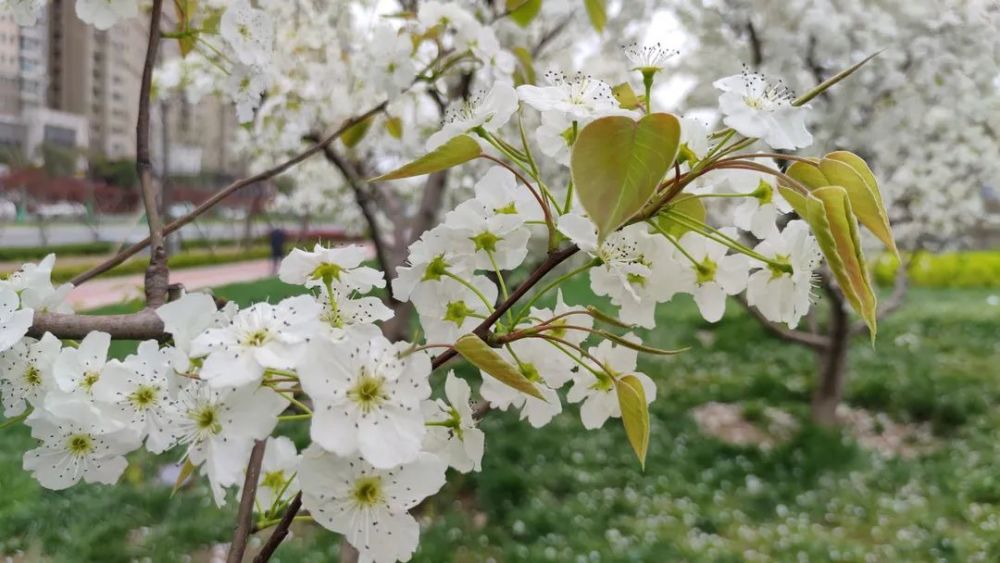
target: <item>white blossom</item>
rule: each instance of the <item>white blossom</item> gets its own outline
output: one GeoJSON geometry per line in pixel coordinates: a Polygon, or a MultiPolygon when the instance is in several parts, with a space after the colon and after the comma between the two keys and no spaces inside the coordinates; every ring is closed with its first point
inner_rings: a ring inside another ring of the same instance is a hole
{"type": "Polygon", "coordinates": [[[445,379],[445,393],[447,402],[440,399],[424,401],[422,410],[428,426],[423,445],[424,450],[436,455],[460,472],[480,471],[482,458],[485,450],[485,434],[478,428],[470,402],[471,398],[471,388],[467,382],[457,376],[450,370],[445,379]]]}
{"type": "Polygon", "coordinates": [[[751,274],[748,281],[746,295],[748,304],[755,307],[769,320],[785,323],[793,329],[810,308],[812,297],[813,270],[817,267],[822,256],[818,244],[804,221],[796,220],[788,223],[780,233],[776,231],[756,246],[755,252],[791,268],[790,272],[768,265],[751,274]]]}
{"type": "Polygon", "coordinates": [[[5,411],[5,416],[9,418],[20,415],[24,412],[27,404],[38,409],[42,405],[45,395],[56,387],[53,374],[53,365],[62,345],[52,334],[46,332],[40,340],[28,338],[22,339],[11,348],[0,354],[0,393],[5,411]]]}
{"type": "MultiPolygon", "coordinates": [[[[567,395],[567,400],[572,403],[582,402],[580,411],[583,425],[588,429],[601,428],[609,417],[617,418],[622,415],[616,389],[617,379],[627,375],[635,376],[641,384],[648,404],[656,398],[656,385],[647,375],[636,371],[637,351],[621,345],[615,345],[606,339],[597,346],[589,349],[588,353],[602,363],[598,366],[593,366],[594,372],[584,369],[579,370],[573,375],[574,382],[567,395]]],[[[637,336],[628,333],[625,338],[636,343],[640,342],[637,336]]]]}
{"type": "Polygon", "coordinates": [[[246,65],[265,65],[270,61],[274,37],[274,25],[269,15],[263,10],[254,9],[248,0],[235,0],[226,9],[221,18],[219,25],[219,32],[223,39],[228,42],[240,61],[246,65]]]}
{"type": "Polygon", "coordinates": [[[99,30],[107,30],[121,20],[136,17],[139,12],[139,3],[135,0],[77,0],[75,3],[76,15],[84,22],[92,25],[99,30]]]}
{"type": "Polygon", "coordinates": [[[805,118],[809,106],[796,107],[791,105],[795,95],[782,83],[770,84],[763,75],[745,70],[740,74],[714,81],[714,86],[723,92],[719,100],[720,108],[724,115],[724,123],[744,136],[761,139],[773,148],[791,150],[812,145],[812,136],[805,127],[805,118]]]}
{"type": "Polygon", "coordinates": [[[507,122],[518,107],[518,97],[512,85],[505,83],[497,83],[487,92],[480,92],[475,94],[467,100],[459,102],[449,108],[442,129],[429,137],[426,144],[427,150],[432,150],[443,144],[454,137],[480,127],[489,132],[495,132],[507,122]]]}

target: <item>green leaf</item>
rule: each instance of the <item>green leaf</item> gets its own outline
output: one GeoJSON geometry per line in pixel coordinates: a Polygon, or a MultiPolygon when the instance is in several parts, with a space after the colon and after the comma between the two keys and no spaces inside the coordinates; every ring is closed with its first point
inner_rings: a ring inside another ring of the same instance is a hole
{"type": "Polygon", "coordinates": [[[597,226],[601,241],[624,223],[645,204],[676,158],[679,149],[680,131],[679,120],[671,114],[654,113],[645,116],[638,121],[622,116],[611,116],[595,120],[581,130],[572,148],[571,163],[571,175],[583,207],[597,226]]]}
{"type": "Polygon", "coordinates": [[[204,19],[200,31],[203,33],[211,35],[218,34],[222,15],[222,10],[216,10],[209,13],[204,19]]]}
{"type": "Polygon", "coordinates": [[[180,52],[183,58],[193,50],[197,42],[197,31],[191,30],[190,25],[191,19],[197,9],[198,0],[174,0],[174,5],[177,18],[177,23],[176,30],[180,34],[177,38],[180,52]]]}
{"type": "Polygon", "coordinates": [[[481,148],[475,140],[466,135],[459,135],[422,157],[395,170],[372,179],[370,181],[374,182],[398,179],[428,174],[450,168],[473,159],[482,154],[481,148]]]}
{"type": "Polygon", "coordinates": [[[642,102],[629,83],[625,82],[612,87],[612,94],[619,103],[620,107],[627,109],[635,109],[641,106],[642,102]]]}
{"type": "Polygon", "coordinates": [[[858,234],[858,227],[847,190],[840,186],[828,186],[815,189],[806,197],[782,185],[781,192],[796,211],[809,225],[826,260],[849,304],[866,321],[873,341],[877,332],[876,321],[877,302],[869,277],[858,234]]]}
{"type": "Polygon", "coordinates": [[[690,194],[682,194],[676,197],[661,211],[656,220],[659,227],[675,238],[679,238],[685,233],[692,229],[679,223],[671,218],[670,212],[674,211],[685,216],[695,219],[703,224],[706,221],[707,213],[704,205],[701,199],[690,194]]]}
{"type": "Polygon", "coordinates": [[[385,127],[390,136],[396,139],[401,139],[403,134],[403,123],[401,118],[394,116],[386,118],[385,127]]]}
{"type": "Polygon", "coordinates": [[[532,22],[539,12],[542,6],[542,0],[507,0],[506,5],[511,19],[521,27],[526,27],[532,22]]]}
{"type": "Polygon", "coordinates": [[[358,122],[349,127],[340,135],[340,139],[346,147],[351,148],[357,145],[364,137],[367,133],[374,119],[374,115],[358,122]]]}
{"type": "Polygon", "coordinates": [[[543,401],[546,401],[532,381],[526,378],[517,367],[509,363],[484,341],[474,334],[467,334],[458,339],[453,348],[467,360],[481,370],[514,389],[543,401]]]}
{"type": "Polygon", "coordinates": [[[515,70],[514,76],[516,85],[531,84],[535,84],[537,77],[533,64],[533,58],[531,52],[524,47],[515,47],[512,51],[518,61],[518,66],[515,70]]]}
{"type": "Polygon", "coordinates": [[[171,494],[172,497],[184,484],[192,474],[196,468],[196,467],[189,459],[185,458],[184,463],[181,468],[175,481],[171,494]]]}
{"type": "Polygon", "coordinates": [[[856,155],[846,151],[836,151],[825,156],[820,162],[820,168],[833,185],[839,185],[847,189],[853,210],[861,224],[874,234],[894,255],[899,256],[883,200],[879,189],[877,180],[865,161],[856,155]]]}
{"type": "Polygon", "coordinates": [[[606,24],[607,17],[606,12],[606,0],[584,0],[585,7],[592,26],[598,33],[602,32],[606,24]]]}
{"type": "Polygon", "coordinates": [[[647,399],[640,380],[632,375],[627,375],[616,380],[616,390],[621,411],[623,424],[627,437],[643,468],[644,468],[648,449],[650,433],[650,424],[647,399]]]}
{"type": "Polygon", "coordinates": [[[818,161],[812,162],[795,161],[786,169],[786,174],[791,177],[800,182],[810,189],[813,189],[826,186],[831,185],[826,177],[819,168],[818,161]]]}

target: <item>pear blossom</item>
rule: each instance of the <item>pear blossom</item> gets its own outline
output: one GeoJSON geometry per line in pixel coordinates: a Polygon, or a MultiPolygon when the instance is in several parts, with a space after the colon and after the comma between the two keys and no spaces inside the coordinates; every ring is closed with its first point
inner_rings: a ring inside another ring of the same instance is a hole
{"type": "Polygon", "coordinates": [[[311,438],[316,444],[340,456],[360,455],[376,467],[387,468],[416,459],[425,431],[420,410],[420,402],[430,396],[430,360],[425,350],[403,354],[409,345],[403,342],[392,344],[385,337],[350,334],[340,342],[312,342],[298,367],[302,389],[314,400],[314,412],[311,424],[311,438]]]}
{"type": "MultiPolygon", "coordinates": [[[[279,501],[290,498],[300,491],[299,480],[297,475],[301,458],[294,444],[289,438],[282,436],[276,437],[272,436],[267,438],[261,466],[256,497],[257,503],[266,510],[279,501]]],[[[242,482],[239,489],[242,496],[242,482]]]]}
{"type": "Polygon", "coordinates": [[[413,45],[409,37],[396,31],[391,25],[379,25],[374,31],[371,43],[371,50],[370,59],[373,65],[372,76],[377,88],[389,94],[390,99],[395,98],[411,84],[416,74],[416,69],[411,56],[413,45]]]}
{"type": "Polygon", "coordinates": [[[241,386],[260,380],[266,369],[292,369],[303,345],[317,326],[322,307],[312,296],[304,295],[285,299],[276,305],[261,302],[238,312],[227,326],[208,329],[191,342],[191,354],[196,357],[206,356],[199,373],[200,377],[214,387],[241,386]]]}
{"type": "Polygon", "coordinates": [[[0,391],[5,416],[9,418],[23,414],[27,404],[37,408],[42,405],[45,395],[56,387],[53,375],[53,365],[62,345],[52,334],[46,332],[40,340],[26,338],[21,340],[11,348],[0,354],[0,391]]]}
{"type": "Polygon", "coordinates": [[[19,295],[22,309],[30,309],[37,312],[72,313],[72,308],[64,302],[73,285],[65,282],[56,288],[51,281],[51,276],[56,258],[54,254],[49,254],[37,264],[31,263],[25,264],[18,270],[5,279],[0,280],[0,288],[11,288],[19,295]]]}
{"type": "Polygon", "coordinates": [[[170,365],[167,351],[161,350],[155,339],[141,342],[136,354],[128,356],[124,361],[112,360],[104,367],[100,378],[92,387],[93,396],[98,401],[115,406],[114,415],[146,439],[146,448],[153,453],[161,453],[173,445],[175,438],[171,420],[173,415],[174,401],[179,384],[176,380],[170,365]]]}
{"type": "Polygon", "coordinates": [[[443,343],[453,343],[457,338],[471,331],[485,318],[489,315],[497,299],[498,289],[492,281],[484,276],[476,275],[465,281],[468,285],[450,278],[425,283],[410,299],[420,316],[421,324],[428,342],[443,343]]]}
{"type": "Polygon", "coordinates": [[[174,346],[185,354],[189,353],[192,341],[206,330],[210,328],[218,328],[228,323],[237,310],[235,303],[230,302],[222,311],[217,310],[215,301],[210,295],[203,293],[186,293],[179,298],[156,308],[156,315],[164,322],[164,331],[171,335],[174,346]]]}
{"type": "MultiPolygon", "coordinates": [[[[541,112],[541,124],[535,129],[535,139],[541,152],[550,159],[564,166],[570,166],[571,146],[575,140],[574,120],[565,113],[557,112],[541,112]]],[[[576,131],[580,128],[579,122],[577,122],[576,131]]]]}
{"type": "Polygon", "coordinates": [[[678,251],[675,259],[680,266],[673,274],[682,291],[691,294],[704,319],[709,322],[718,322],[724,314],[727,295],[735,295],[746,288],[750,265],[748,258],[741,254],[727,255],[728,247],[695,232],[688,232],[679,238],[678,244],[684,249],[684,253],[678,251]]]}
{"type": "Polygon", "coordinates": [[[772,84],[761,74],[744,69],[742,73],[717,80],[712,84],[723,92],[719,100],[720,108],[724,115],[724,123],[746,137],[763,139],[771,148],[792,150],[808,146],[813,142],[812,136],[804,125],[808,106],[797,107],[790,105],[796,96],[780,82],[772,84]]]}
{"type": "Polygon", "coordinates": [[[329,248],[317,243],[311,253],[298,248],[293,249],[282,261],[279,270],[279,279],[286,283],[316,287],[335,283],[340,287],[365,293],[376,287],[381,288],[385,287],[384,273],[374,268],[362,265],[371,254],[364,246],[352,245],[336,248],[329,248]]]}
{"type": "Polygon", "coordinates": [[[550,71],[544,74],[549,86],[520,85],[517,89],[517,94],[520,100],[542,113],[554,111],[563,113],[573,120],[584,122],[599,117],[614,115],[632,116],[636,113],[621,109],[612,93],[611,86],[604,81],[579,73],[571,77],[562,72],[550,71]]]}
{"type": "Polygon", "coordinates": [[[253,120],[254,112],[260,105],[262,96],[268,85],[268,77],[260,68],[247,65],[238,64],[233,67],[228,78],[225,83],[225,90],[236,106],[237,115],[239,123],[248,123],[253,120]]]}
{"type": "Polygon", "coordinates": [[[225,505],[225,488],[242,483],[245,469],[254,441],[267,438],[277,424],[277,416],[288,406],[288,401],[270,388],[262,387],[216,388],[199,381],[192,381],[178,393],[173,423],[177,433],[178,442],[187,446],[186,458],[193,464],[201,467],[201,474],[208,476],[216,505],[225,505]]]}
{"type": "Polygon", "coordinates": [[[480,127],[489,132],[495,132],[507,122],[518,107],[518,97],[512,85],[503,82],[495,84],[488,92],[479,92],[468,99],[449,107],[442,129],[429,137],[425,145],[428,150],[433,150],[454,137],[480,127]]]}
{"type": "Polygon", "coordinates": [[[809,309],[812,299],[813,272],[822,257],[818,244],[804,221],[795,220],[789,222],[779,234],[776,230],[767,238],[758,244],[755,251],[779,263],[790,266],[791,272],[768,265],[751,274],[747,283],[746,295],[748,304],[755,307],[769,320],[785,323],[793,329],[809,309]]]}
{"type": "Polygon", "coordinates": [[[670,274],[677,269],[676,259],[672,255],[668,242],[659,236],[650,235],[643,224],[635,224],[610,234],[603,242],[598,243],[597,230],[593,223],[583,215],[567,214],[560,217],[558,229],[598,262],[590,271],[591,288],[596,294],[608,296],[619,309],[619,318],[625,322],[649,328],[655,327],[655,304],[668,301],[677,291],[678,287],[670,274]]]}
{"type": "Polygon", "coordinates": [[[33,475],[43,487],[55,490],[65,489],[82,480],[89,483],[114,484],[128,465],[124,455],[138,448],[141,443],[139,435],[133,429],[120,427],[109,429],[100,418],[100,412],[86,404],[87,400],[79,395],[73,395],[58,404],[59,410],[45,408],[34,411],[28,418],[26,424],[32,429],[32,437],[40,441],[40,446],[23,454],[23,467],[33,475]]]}
{"type": "Polygon", "coordinates": [[[659,43],[642,45],[637,42],[634,42],[621,47],[626,58],[633,66],[632,70],[636,70],[646,73],[655,73],[664,69],[667,61],[679,54],[676,50],[665,48],[659,43]]]}
{"type": "Polygon", "coordinates": [[[0,352],[8,350],[25,336],[33,323],[34,315],[34,310],[20,308],[20,298],[14,289],[0,286],[0,352]]]}
{"type": "Polygon", "coordinates": [[[379,329],[372,323],[389,320],[394,317],[394,311],[390,308],[379,298],[374,296],[359,297],[333,286],[333,295],[323,292],[319,298],[322,308],[319,316],[319,320],[325,333],[330,340],[339,340],[352,331],[359,331],[374,335],[379,333],[379,329]]]}
{"type": "Polygon", "coordinates": [[[426,232],[409,247],[408,264],[396,269],[397,277],[391,281],[394,298],[407,302],[415,290],[425,282],[440,280],[450,274],[461,277],[472,272],[475,249],[472,242],[444,224],[426,232]]]}
{"type": "Polygon", "coordinates": [[[695,159],[700,160],[707,155],[712,145],[709,136],[709,129],[706,123],[695,117],[684,116],[680,117],[682,154],[695,159]]]}
{"type": "Polygon", "coordinates": [[[485,435],[478,427],[470,404],[471,388],[467,382],[457,376],[450,370],[445,379],[445,393],[447,402],[440,399],[424,401],[422,410],[428,426],[423,445],[423,450],[436,455],[460,472],[481,471],[481,462],[485,449],[485,435]]]}
{"type": "Polygon", "coordinates": [[[519,217],[522,222],[533,221],[542,221],[544,217],[541,206],[526,186],[519,186],[513,173],[505,168],[498,166],[491,166],[474,186],[475,199],[483,205],[487,214],[506,215],[513,215],[519,217]]]}
{"type": "Polygon", "coordinates": [[[263,65],[268,63],[271,57],[274,38],[274,24],[269,15],[263,10],[254,9],[248,0],[236,0],[228,6],[223,14],[219,23],[219,32],[221,36],[232,48],[241,62],[246,65],[263,65]]]}
{"type": "Polygon", "coordinates": [[[540,394],[544,397],[544,401],[515,389],[501,382],[482,370],[482,383],[479,394],[495,408],[505,411],[509,408],[520,409],[520,420],[526,420],[535,428],[543,427],[562,411],[561,401],[556,390],[571,378],[572,360],[559,351],[553,344],[541,339],[523,339],[508,344],[514,353],[507,349],[499,350],[499,354],[508,362],[517,367],[524,377],[533,383],[540,394]]]}
{"type": "Polygon", "coordinates": [[[54,377],[59,389],[66,393],[75,392],[91,393],[94,385],[98,382],[108,360],[107,356],[111,338],[109,334],[104,332],[95,331],[90,333],[82,340],[77,348],[69,347],[63,348],[55,360],[53,369],[54,377]]]}
{"type": "Polygon", "coordinates": [[[473,264],[476,269],[497,270],[511,270],[519,266],[527,255],[527,243],[531,233],[523,227],[524,219],[518,214],[496,213],[477,199],[471,199],[460,204],[446,215],[444,224],[450,228],[456,236],[470,240],[474,249],[473,264]]]}
{"type": "Polygon", "coordinates": [[[76,0],[75,5],[76,13],[80,20],[93,26],[99,30],[107,30],[121,20],[136,17],[139,12],[139,3],[134,0],[76,0]]]}
{"type": "Polygon", "coordinates": [[[425,498],[437,492],[444,484],[447,465],[437,457],[423,452],[409,462],[392,468],[377,468],[361,457],[343,457],[326,452],[314,444],[304,451],[299,476],[303,492],[303,505],[320,525],[341,535],[359,551],[359,563],[390,563],[409,560],[418,545],[420,529],[418,522],[407,512],[425,498]]]}
{"type": "MultiPolygon", "coordinates": [[[[588,350],[589,354],[602,363],[598,366],[593,366],[594,371],[583,369],[576,371],[573,376],[574,382],[567,395],[567,400],[572,403],[582,403],[580,411],[583,425],[588,429],[596,429],[602,427],[608,418],[619,418],[621,413],[616,387],[618,378],[628,375],[636,377],[642,385],[647,403],[652,403],[656,396],[656,385],[647,375],[636,371],[637,351],[621,345],[616,345],[605,339],[599,345],[588,350]]],[[[641,342],[634,334],[626,334],[625,338],[636,343],[641,342]]]]}

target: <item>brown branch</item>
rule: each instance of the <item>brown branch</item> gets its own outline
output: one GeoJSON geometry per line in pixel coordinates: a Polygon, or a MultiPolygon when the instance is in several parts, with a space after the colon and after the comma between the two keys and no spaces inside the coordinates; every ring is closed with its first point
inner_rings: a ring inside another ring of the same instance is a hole
{"type": "Polygon", "coordinates": [[[537,44],[532,49],[532,58],[537,59],[545,47],[550,43],[570,24],[573,19],[575,14],[572,12],[542,36],[537,44]]]}
{"type": "MultiPolygon", "coordinates": [[[[281,174],[290,168],[316,154],[342,134],[348,128],[384,110],[387,102],[383,102],[364,113],[348,119],[340,126],[321,141],[282,163],[259,173],[234,182],[225,187],[187,214],[166,225],[163,230],[164,235],[170,234],[191,222],[198,217],[238,190],[281,174]]],[[[148,237],[123,250],[113,257],[99,265],[75,277],[70,281],[75,285],[79,285],[113,268],[139,252],[151,243],[148,237]]]]}
{"type": "Polygon", "coordinates": [[[252,518],[256,493],[266,444],[266,440],[257,440],[252,449],[248,463],[232,541],[226,563],[241,563],[245,552],[252,527],[252,518]]]}
{"type": "Polygon", "coordinates": [[[254,559],[254,563],[264,563],[269,561],[274,552],[288,535],[289,529],[302,505],[300,492],[293,497],[281,519],[264,545],[254,559]]]}
{"type": "Polygon", "coordinates": [[[803,345],[818,350],[823,350],[829,346],[828,338],[822,335],[791,329],[779,323],[774,322],[768,319],[759,311],[748,303],[744,297],[740,296],[735,300],[764,327],[774,335],[781,339],[803,345]]]}
{"type": "Polygon", "coordinates": [[[159,190],[154,182],[149,145],[150,121],[150,100],[151,80],[159,46],[162,0],[153,0],[148,41],[140,87],[138,115],[136,130],[136,168],[139,179],[150,235],[151,255],[145,276],[145,291],[147,306],[154,308],[166,302],[169,273],[166,261],[166,251],[164,243],[163,222],[158,201],[159,190]]]}
{"type": "Polygon", "coordinates": [[[121,315],[86,315],[47,313],[35,312],[34,322],[27,335],[39,339],[46,331],[60,338],[80,340],[93,331],[108,332],[114,339],[135,340],[158,339],[164,337],[164,325],[153,309],[145,309],[136,313],[121,315]]]}
{"type": "Polygon", "coordinates": [[[746,30],[748,34],[748,38],[750,43],[751,57],[751,61],[755,70],[758,70],[763,62],[763,48],[762,43],[755,27],[752,22],[748,20],[746,24],[746,30]]]}
{"type": "MultiPolygon", "coordinates": [[[[488,336],[489,331],[495,322],[535,285],[551,270],[577,252],[579,249],[575,244],[563,249],[550,253],[547,257],[532,273],[525,281],[516,288],[504,302],[497,306],[495,310],[474,329],[473,333],[484,339],[488,336]]],[[[456,355],[454,348],[450,348],[433,358],[432,369],[438,368],[456,355]]]]}

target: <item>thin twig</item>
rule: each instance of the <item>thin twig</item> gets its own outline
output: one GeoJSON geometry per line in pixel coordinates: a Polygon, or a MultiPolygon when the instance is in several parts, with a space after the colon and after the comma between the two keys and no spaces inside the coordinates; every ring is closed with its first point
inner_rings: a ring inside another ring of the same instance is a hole
{"type": "Polygon", "coordinates": [[[268,561],[274,552],[288,535],[289,529],[302,505],[300,492],[293,497],[280,521],[276,526],[268,539],[254,559],[254,563],[264,563],[268,561]]]}
{"type": "Polygon", "coordinates": [[[252,518],[256,493],[266,444],[266,440],[257,440],[254,445],[248,463],[233,537],[227,559],[227,563],[241,563],[244,555],[252,528],[252,518]]]}
{"type": "Polygon", "coordinates": [[[803,345],[816,350],[825,350],[829,345],[829,340],[826,336],[788,328],[780,324],[767,319],[762,313],[748,303],[744,297],[741,296],[736,299],[759,323],[773,334],[781,339],[803,345]]]}
{"type": "MultiPolygon", "coordinates": [[[[321,141],[280,164],[254,175],[234,182],[225,187],[187,214],[166,225],[163,230],[164,235],[170,234],[191,222],[198,217],[238,190],[276,176],[321,151],[324,147],[332,142],[350,127],[382,111],[388,102],[383,102],[364,113],[348,119],[340,126],[321,141]]],[[[148,237],[123,250],[113,257],[89,270],[73,278],[70,283],[79,285],[113,268],[139,252],[151,243],[148,237]]]]}
{"type": "MultiPolygon", "coordinates": [[[[163,229],[163,222],[158,201],[158,189],[154,182],[149,145],[150,121],[150,101],[151,81],[160,40],[160,20],[162,9],[162,0],[154,0],[150,18],[150,28],[140,87],[138,115],[136,130],[136,169],[139,177],[143,202],[150,234],[151,255],[145,278],[145,291],[147,306],[156,308],[166,302],[169,272],[167,268],[163,229]]],[[[168,171],[164,170],[162,175],[166,176],[168,171]]]]}

